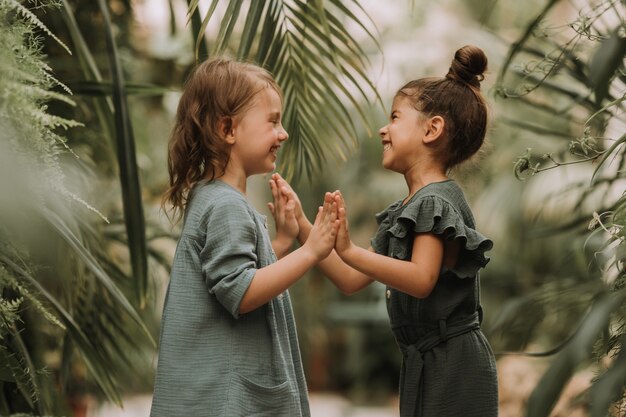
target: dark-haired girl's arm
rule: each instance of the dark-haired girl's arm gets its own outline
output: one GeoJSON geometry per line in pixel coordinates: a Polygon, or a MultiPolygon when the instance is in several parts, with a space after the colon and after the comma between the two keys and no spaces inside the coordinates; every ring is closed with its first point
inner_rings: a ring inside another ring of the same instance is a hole
{"type": "Polygon", "coordinates": [[[430,233],[417,233],[414,239],[411,260],[401,260],[378,254],[354,245],[350,239],[345,205],[340,193],[335,193],[334,197],[338,207],[339,225],[335,249],[339,257],[348,265],[362,273],[386,285],[418,298],[425,298],[431,293],[438,279],[444,259],[444,242],[441,236],[430,233]]]}

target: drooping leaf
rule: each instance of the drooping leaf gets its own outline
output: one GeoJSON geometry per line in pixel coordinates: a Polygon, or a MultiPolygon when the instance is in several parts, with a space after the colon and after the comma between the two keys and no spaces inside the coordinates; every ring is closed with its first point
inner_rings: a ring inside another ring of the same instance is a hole
{"type": "Polygon", "coordinates": [[[119,167],[125,221],[132,268],[136,286],[136,295],[141,309],[145,306],[145,300],[148,284],[147,257],[147,251],[145,235],[145,223],[143,210],[142,195],[139,178],[138,166],[136,160],[135,145],[131,121],[126,98],[125,83],[112,30],[112,26],[107,5],[104,0],[99,0],[100,9],[104,18],[109,62],[112,78],[114,111],[118,161],[119,167]]]}
{"type": "Polygon", "coordinates": [[[526,26],[525,31],[519,39],[513,43],[501,67],[498,77],[498,83],[502,83],[504,77],[516,55],[521,51],[522,51],[526,42],[530,37],[549,11],[560,1],[558,0],[549,0],[541,11],[530,24],[526,26]]]}
{"type": "Polygon", "coordinates": [[[622,338],[620,350],[614,359],[609,368],[592,386],[590,390],[591,413],[591,417],[604,417],[606,416],[611,404],[621,397],[626,387],[626,334],[622,338]]]}
{"type": "Polygon", "coordinates": [[[626,37],[621,37],[618,31],[614,31],[611,36],[599,45],[593,57],[589,66],[589,78],[595,92],[595,99],[597,106],[601,106],[602,102],[607,95],[610,83],[617,70],[624,65],[624,57],[626,54],[626,37]]]}
{"type": "Polygon", "coordinates": [[[94,275],[107,290],[119,306],[124,311],[134,320],[149,338],[150,334],[142,320],[132,305],[107,274],[103,271],[101,267],[88,249],[84,247],[80,240],[65,223],[61,220],[57,214],[47,209],[43,209],[43,214],[45,218],[49,223],[58,233],[61,238],[74,250],[76,254],[85,264],[94,275]]]}
{"type": "Polygon", "coordinates": [[[566,383],[572,376],[577,366],[590,356],[592,347],[601,331],[606,328],[611,314],[624,302],[624,294],[609,294],[598,298],[576,334],[569,343],[554,360],[533,391],[528,402],[527,417],[548,417],[566,383]]]}

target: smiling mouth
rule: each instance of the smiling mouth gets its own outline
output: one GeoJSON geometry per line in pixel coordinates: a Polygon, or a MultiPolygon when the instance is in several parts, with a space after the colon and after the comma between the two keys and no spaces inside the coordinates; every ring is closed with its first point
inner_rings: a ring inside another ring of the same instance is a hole
{"type": "Polygon", "coordinates": [[[388,150],[392,148],[390,147],[392,147],[390,142],[388,142],[383,144],[383,152],[384,152],[388,150]]]}

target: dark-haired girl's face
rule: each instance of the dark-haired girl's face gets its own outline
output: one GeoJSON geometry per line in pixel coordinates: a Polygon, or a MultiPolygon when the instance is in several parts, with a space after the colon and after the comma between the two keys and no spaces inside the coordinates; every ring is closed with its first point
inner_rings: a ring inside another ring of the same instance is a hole
{"type": "Polygon", "coordinates": [[[420,114],[411,104],[409,100],[405,97],[398,96],[394,99],[388,124],[379,129],[379,133],[383,147],[382,163],[384,168],[392,170],[400,173],[404,173],[417,161],[419,156],[421,139],[424,135],[425,130],[423,124],[423,119],[420,114]]]}

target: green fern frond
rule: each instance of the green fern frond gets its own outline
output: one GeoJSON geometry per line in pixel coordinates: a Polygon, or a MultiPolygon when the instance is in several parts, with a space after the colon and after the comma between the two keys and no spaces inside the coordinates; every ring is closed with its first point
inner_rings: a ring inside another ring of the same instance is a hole
{"type": "Polygon", "coordinates": [[[34,308],[45,319],[49,322],[65,331],[65,325],[48,309],[44,306],[37,295],[23,282],[19,281],[9,273],[4,267],[0,266],[0,284],[10,288],[18,294],[19,298],[12,300],[7,300],[0,297],[0,316],[7,314],[4,319],[0,318],[0,320],[4,320],[8,317],[10,318],[10,312],[14,311],[17,316],[19,308],[24,300],[28,300],[28,304],[34,308]]]}
{"type": "Polygon", "coordinates": [[[4,339],[6,334],[8,334],[15,324],[17,322],[21,320],[19,314],[19,310],[23,301],[22,297],[11,300],[0,297],[0,340],[4,339]]]}
{"type": "Polygon", "coordinates": [[[53,39],[71,55],[72,54],[69,48],[53,33],[48,29],[46,25],[37,18],[29,9],[25,7],[15,0],[0,0],[0,3],[5,3],[17,10],[18,14],[22,15],[28,22],[37,27],[46,33],[49,37],[53,39]]]}

